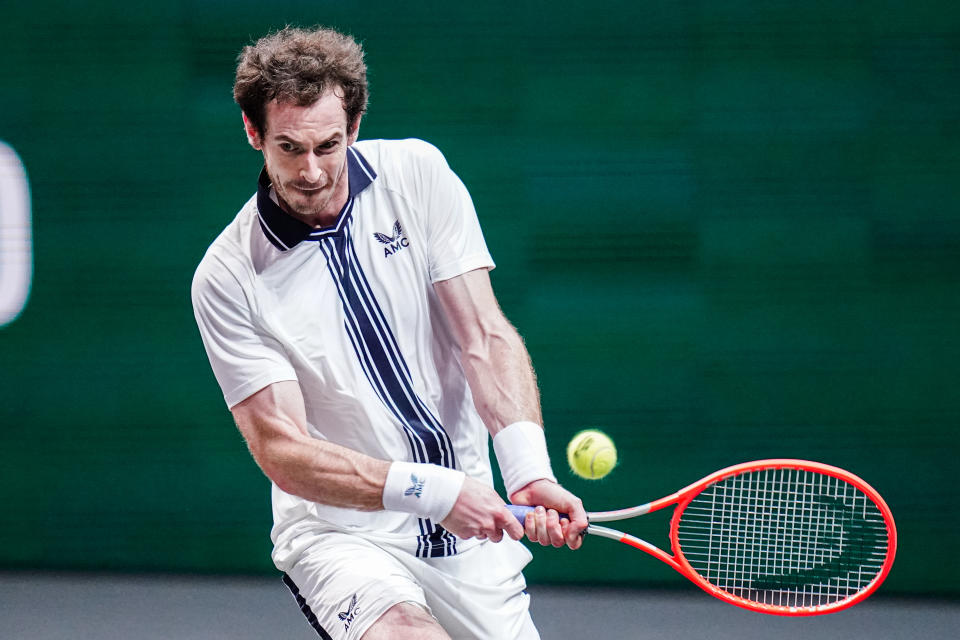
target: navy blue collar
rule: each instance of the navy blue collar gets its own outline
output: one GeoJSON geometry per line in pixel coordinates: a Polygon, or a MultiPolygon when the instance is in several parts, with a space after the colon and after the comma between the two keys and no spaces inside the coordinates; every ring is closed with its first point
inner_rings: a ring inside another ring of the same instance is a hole
{"type": "Polygon", "coordinates": [[[376,173],[368,162],[353,146],[347,148],[347,162],[349,197],[333,226],[322,228],[315,228],[289,215],[270,197],[271,183],[265,168],[261,171],[258,181],[257,202],[260,226],[268,240],[278,249],[282,251],[289,250],[304,240],[318,240],[326,236],[340,234],[352,210],[352,204],[355,196],[369,186],[376,177],[376,173]]]}

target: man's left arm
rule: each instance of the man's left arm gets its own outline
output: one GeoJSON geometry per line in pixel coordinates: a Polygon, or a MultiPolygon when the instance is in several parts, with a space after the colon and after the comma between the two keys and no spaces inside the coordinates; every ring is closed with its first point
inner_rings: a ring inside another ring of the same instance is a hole
{"type": "Polygon", "coordinates": [[[574,550],[582,543],[581,534],[588,524],[581,500],[555,482],[550,470],[543,438],[539,393],[531,360],[521,337],[504,315],[497,302],[486,269],[477,269],[446,280],[438,281],[434,285],[462,351],[462,363],[478,412],[492,436],[511,501],[518,504],[544,506],[527,517],[524,530],[530,539],[544,545],[561,546],[565,543],[574,550]],[[569,514],[569,520],[559,520],[559,512],[569,514]]]}

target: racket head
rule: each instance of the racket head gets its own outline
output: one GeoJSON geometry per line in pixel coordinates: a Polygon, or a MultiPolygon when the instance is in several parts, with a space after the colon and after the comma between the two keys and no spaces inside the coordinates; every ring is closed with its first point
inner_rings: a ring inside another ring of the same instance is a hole
{"type": "Polygon", "coordinates": [[[816,615],[839,611],[863,600],[878,588],[890,571],[896,553],[896,529],[891,511],[879,494],[859,477],[839,468],[805,460],[773,459],[740,464],[723,469],[682,490],[670,527],[671,546],[681,573],[712,595],[737,606],[764,613],[791,616],[816,615]]]}

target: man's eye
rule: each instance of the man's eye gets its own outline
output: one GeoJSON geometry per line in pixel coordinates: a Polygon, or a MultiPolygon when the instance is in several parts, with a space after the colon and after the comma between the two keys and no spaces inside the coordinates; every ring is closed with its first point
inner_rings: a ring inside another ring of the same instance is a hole
{"type": "Polygon", "coordinates": [[[279,146],[283,151],[287,152],[291,152],[295,150],[297,148],[291,143],[287,142],[283,142],[279,144],[279,146]]]}

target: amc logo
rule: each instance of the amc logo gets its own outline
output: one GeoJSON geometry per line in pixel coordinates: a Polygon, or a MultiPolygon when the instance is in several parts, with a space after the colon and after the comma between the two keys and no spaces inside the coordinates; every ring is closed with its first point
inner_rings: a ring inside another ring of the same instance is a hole
{"type": "Polygon", "coordinates": [[[18,316],[26,304],[32,281],[32,253],[31,206],[29,188],[24,167],[20,159],[11,147],[0,141],[0,327],[7,325],[18,316]]]}

